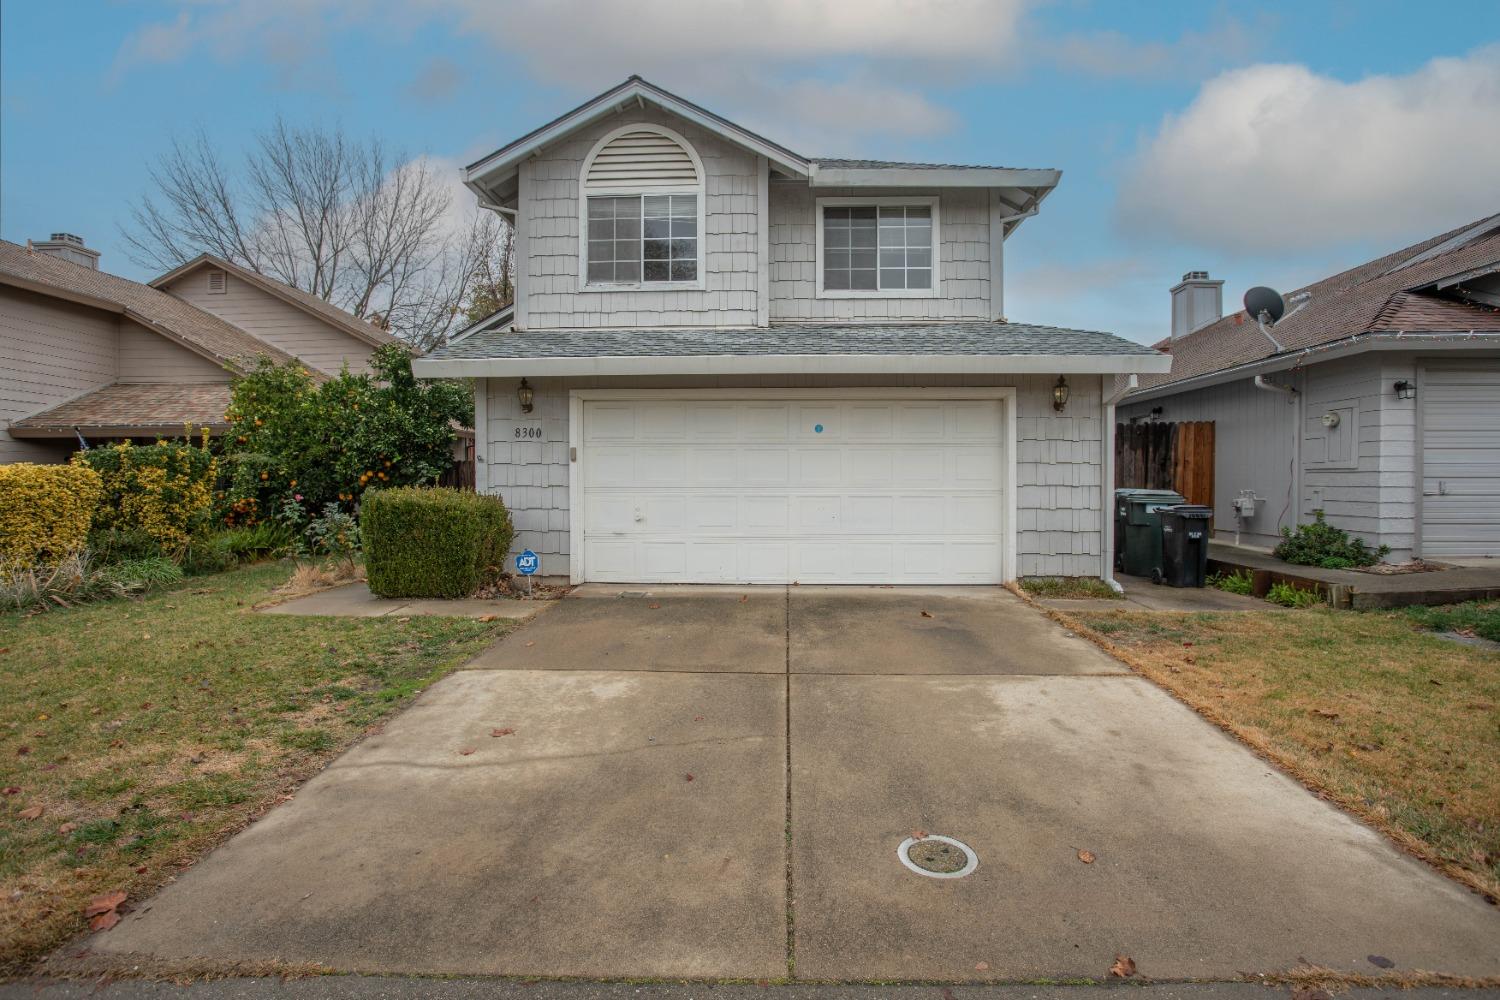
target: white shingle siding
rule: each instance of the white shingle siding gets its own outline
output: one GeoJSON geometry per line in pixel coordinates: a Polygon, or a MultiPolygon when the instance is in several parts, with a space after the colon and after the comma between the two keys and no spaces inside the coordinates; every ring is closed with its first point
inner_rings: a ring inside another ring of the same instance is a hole
{"type": "Polygon", "coordinates": [[[817,298],[816,199],[822,197],[892,197],[917,193],[892,189],[820,188],[815,192],[803,182],[773,181],[769,184],[770,218],[770,320],[951,319],[990,320],[990,195],[983,189],[948,189],[939,193],[940,239],[940,294],[931,298],[817,298]]]}
{"type": "Polygon", "coordinates": [[[1018,575],[1098,576],[1101,572],[1101,409],[1099,379],[1082,376],[1070,379],[1074,390],[1064,416],[1051,410],[1051,376],[983,377],[947,376],[876,378],[803,376],[794,378],[678,378],[540,379],[534,380],[534,411],[521,414],[513,380],[477,380],[476,391],[484,391],[488,427],[483,430],[489,491],[500,495],[511,510],[516,532],[513,550],[532,549],[542,557],[541,575],[565,578],[569,574],[568,418],[569,390],[585,388],[724,388],[729,397],[733,388],[773,387],[802,388],[871,387],[874,395],[881,386],[1017,386],[1016,545],[1018,575]],[[544,436],[540,442],[514,443],[503,436],[505,426],[517,421],[540,422],[544,436]]]}
{"type": "Polygon", "coordinates": [[[758,162],[756,156],[682,120],[638,108],[583,129],[521,165],[519,222],[524,231],[521,281],[526,289],[524,313],[516,322],[527,329],[650,326],[748,326],[757,323],[758,162]],[[579,291],[579,200],[583,165],[594,145],[611,131],[636,122],[665,125],[683,136],[703,163],[705,175],[705,223],[702,238],[703,289],[579,291]]]}

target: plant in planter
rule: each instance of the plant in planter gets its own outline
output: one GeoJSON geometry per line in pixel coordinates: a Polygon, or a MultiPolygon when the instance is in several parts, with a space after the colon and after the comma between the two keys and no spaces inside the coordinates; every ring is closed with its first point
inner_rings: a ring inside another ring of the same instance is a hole
{"type": "Polygon", "coordinates": [[[1347,532],[1326,523],[1324,511],[1315,511],[1315,522],[1299,525],[1295,531],[1282,527],[1283,541],[1273,550],[1273,555],[1288,563],[1332,569],[1341,569],[1373,565],[1390,552],[1389,546],[1371,547],[1361,539],[1351,537],[1347,532]]]}

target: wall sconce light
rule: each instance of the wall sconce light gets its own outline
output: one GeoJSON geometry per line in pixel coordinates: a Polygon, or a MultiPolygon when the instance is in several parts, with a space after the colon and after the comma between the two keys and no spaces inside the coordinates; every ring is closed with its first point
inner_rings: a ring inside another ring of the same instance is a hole
{"type": "Polygon", "coordinates": [[[1403,379],[1395,382],[1393,386],[1396,398],[1406,400],[1415,398],[1416,394],[1416,387],[1414,383],[1408,380],[1403,379]]]}
{"type": "Polygon", "coordinates": [[[1064,410],[1069,398],[1070,391],[1067,383],[1065,377],[1060,375],[1052,391],[1053,403],[1053,407],[1055,411],[1060,412],[1064,410]]]}
{"type": "Polygon", "coordinates": [[[534,404],[534,391],[525,378],[522,378],[517,391],[517,395],[522,413],[532,413],[534,404]]]}

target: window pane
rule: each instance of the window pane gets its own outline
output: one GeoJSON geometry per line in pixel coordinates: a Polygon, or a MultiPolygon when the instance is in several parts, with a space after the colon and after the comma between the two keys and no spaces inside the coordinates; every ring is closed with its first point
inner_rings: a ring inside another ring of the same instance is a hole
{"type": "Polygon", "coordinates": [[[591,264],[598,262],[607,262],[614,260],[613,249],[613,243],[609,241],[596,241],[590,240],[588,247],[588,257],[591,264]]]}
{"type": "Polygon", "coordinates": [[[930,219],[931,215],[931,209],[927,206],[909,206],[904,210],[907,220],[930,219]]]}
{"type": "Polygon", "coordinates": [[[904,207],[896,206],[884,206],[879,209],[879,214],[883,224],[888,224],[894,221],[899,224],[905,217],[906,211],[904,207]]]}
{"type": "Polygon", "coordinates": [[[696,260],[690,259],[686,260],[674,260],[671,264],[671,276],[673,281],[694,280],[696,276],[696,260]]]}
{"type": "Polygon", "coordinates": [[[915,289],[931,289],[931,270],[924,268],[913,268],[906,271],[907,287],[915,289]]]}
{"type": "Polygon", "coordinates": [[[664,239],[670,236],[670,220],[664,218],[658,219],[649,217],[644,220],[643,227],[643,234],[646,239],[664,239]]]}
{"type": "Polygon", "coordinates": [[[925,247],[912,247],[905,251],[907,267],[921,267],[925,268],[931,266],[931,250],[925,247]]]}
{"type": "Polygon", "coordinates": [[[602,219],[596,218],[591,214],[588,224],[588,235],[590,239],[608,239],[613,235],[614,223],[612,219],[602,219]]]}
{"type": "Polygon", "coordinates": [[[687,237],[691,238],[696,236],[696,218],[673,218],[670,223],[671,235],[675,238],[687,237]]]}
{"type": "Polygon", "coordinates": [[[696,239],[688,239],[673,239],[670,244],[671,248],[671,257],[675,260],[696,258],[696,239]]]}
{"type": "Polygon", "coordinates": [[[615,266],[615,280],[621,282],[640,282],[640,265],[639,261],[631,260],[617,262],[615,266]]]}
{"type": "Polygon", "coordinates": [[[648,282],[669,280],[670,274],[668,261],[663,260],[651,260],[644,263],[644,280],[648,282]]]}
{"type": "Polygon", "coordinates": [[[636,240],[640,239],[642,223],[638,217],[627,218],[622,216],[616,218],[614,225],[615,229],[614,234],[615,239],[619,240],[623,239],[636,240]]]}
{"type": "Polygon", "coordinates": [[[900,268],[905,266],[906,262],[906,251],[899,249],[892,250],[883,248],[880,252],[880,266],[883,268],[900,268]]]}
{"type": "Polygon", "coordinates": [[[850,209],[839,207],[829,207],[824,209],[824,216],[825,222],[847,222],[850,217],[850,209]]]}
{"type": "Polygon", "coordinates": [[[662,239],[648,239],[643,242],[643,255],[645,260],[664,260],[669,258],[669,241],[662,239]]]}
{"type": "Polygon", "coordinates": [[[877,272],[873,269],[867,270],[851,270],[850,287],[857,290],[875,290],[877,286],[876,276],[877,272]]]}
{"type": "Polygon", "coordinates": [[[877,216],[876,209],[874,206],[862,207],[849,208],[850,214],[850,218],[854,220],[867,220],[873,222],[877,216]]]}
{"type": "Polygon", "coordinates": [[[696,219],[696,195],[671,195],[671,213],[673,217],[682,217],[696,219]]]}
{"type": "Polygon", "coordinates": [[[847,248],[849,244],[850,234],[848,227],[833,225],[826,225],[824,236],[825,248],[847,248]]]}
{"type": "Polygon", "coordinates": [[[877,256],[875,250],[853,250],[850,256],[850,266],[857,269],[875,269],[877,261],[877,256]]]}
{"type": "Polygon", "coordinates": [[[824,290],[849,290],[849,271],[845,269],[826,269],[824,276],[824,290]]]}
{"type": "Polygon", "coordinates": [[[877,244],[877,229],[873,226],[865,228],[854,228],[851,232],[851,246],[858,248],[865,248],[874,249],[877,244]]]}
{"type": "Polygon", "coordinates": [[[846,250],[830,250],[825,248],[825,267],[832,269],[837,269],[846,270],[850,265],[850,252],[846,250]]]}
{"type": "Polygon", "coordinates": [[[901,289],[905,287],[906,271],[902,269],[882,269],[880,273],[880,280],[882,289],[901,289]]]}
{"type": "Polygon", "coordinates": [[[659,217],[664,218],[670,216],[670,196],[647,196],[643,198],[645,216],[649,218],[659,217]]]}
{"type": "Polygon", "coordinates": [[[612,280],[613,274],[613,264],[609,262],[601,262],[591,259],[588,266],[588,280],[592,282],[603,282],[612,280]]]}

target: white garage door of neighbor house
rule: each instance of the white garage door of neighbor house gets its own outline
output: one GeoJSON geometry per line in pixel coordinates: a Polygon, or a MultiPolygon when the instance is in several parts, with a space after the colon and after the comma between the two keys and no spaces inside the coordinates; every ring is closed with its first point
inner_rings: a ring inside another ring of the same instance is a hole
{"type": "Polygon", "coordinates": [[[584,400],[580,463],[583,578],[590,581],[633,583],[994,583],[1002,581],[1003,490],[1006,474],[1002,401],[995,399],[668,399],[584,400]]]}
{"type": "Polygon", "coordinates": [[[1425,368],[1419,388],[1423,430],[1422,556],[1429,558],[1464,556],[1500,556],[1500,362],[1477,362],[1459,366],[1432,366],[1425,368]]]}

